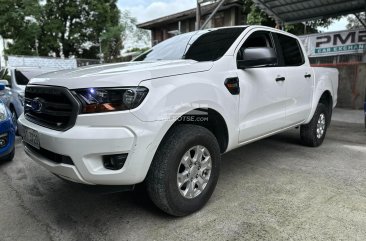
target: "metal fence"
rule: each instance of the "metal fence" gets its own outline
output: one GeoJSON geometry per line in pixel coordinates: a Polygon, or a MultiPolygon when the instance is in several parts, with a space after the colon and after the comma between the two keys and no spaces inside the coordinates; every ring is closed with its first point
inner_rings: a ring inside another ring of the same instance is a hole
{"type": "Polygon", "coordinates": [[[14,67],[42,67],[46,68],[67,69],[71,69],[84,66],[99,64],[101,60],[91,59],[75,59],[71,58],[67,59],[63,58],[45,57],[31,56],[8,56],[7,59],[7,66],[14,67]]]}
{"type": "Polygon", "coordinates": [[[90,65],[100,64],[100,60],[96,59],[76,59],[77,63],[77,67],[89,66],[90,65]]]}
{"type": "Polygon", "coordinates": [[[310,58],[311,65],[314,67],[328,67],[337,68],[339,72],[338,104],[337,106],[339,107],[355,109],[363,109],[366,96],[366,54],[351,54],[347,55],[330,56],[310,58]]]}
{"type": "Polygon", "coordinates": [[[318,57],[309,57],[311,65],[316,66],[329,66],[338,65],[336,66],[343,65],[353,65],[362,63],[366,63],[365,54],[349,54],[345,55],[330,56],[318,57]]]}

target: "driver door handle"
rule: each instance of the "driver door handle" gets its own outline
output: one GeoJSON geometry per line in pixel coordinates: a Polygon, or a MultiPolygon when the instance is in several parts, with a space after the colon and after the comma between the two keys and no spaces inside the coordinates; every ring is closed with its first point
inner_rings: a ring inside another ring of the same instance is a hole
{"type": "Polygon", "coordinates": [[[286,80],[285,77],[277,77],[276,80],[276,82],[282,82],[286,80]]]}

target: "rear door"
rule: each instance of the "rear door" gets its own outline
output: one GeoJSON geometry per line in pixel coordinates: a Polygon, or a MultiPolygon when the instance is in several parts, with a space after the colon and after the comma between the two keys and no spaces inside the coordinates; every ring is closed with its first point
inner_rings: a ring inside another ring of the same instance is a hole
{"type": "Polygon", "coordinates": [[[286,89],[286,122],[287,126],[295,125],[300,123],[307,119],[310,113],[314,79],[313,73],[312,69],[307,62],[300,44],[297,39],[290,36],[278,33],[274,33],[274,37],[280,58],[279,64],[281,71],[285,78],[284,82],[286,89]]]}
{"type": "MultiPolygon", "coordinates": [[[[276,131],[282,129],[285,125],[285,109],[286,105],[285,100],[286,95],[284,82],[282,80],[282,74],[277,65],[265,66],[237,70],[237,74],[239,79],[240,87],[239,128],[240,133],[238,142],[243,143],[276,131]]],[[[235,58],[239,59],[245,48],[262,47],[276,48],[270,31],[259,30],[261,31],[252,31],[242,44],[235,58]]]]}

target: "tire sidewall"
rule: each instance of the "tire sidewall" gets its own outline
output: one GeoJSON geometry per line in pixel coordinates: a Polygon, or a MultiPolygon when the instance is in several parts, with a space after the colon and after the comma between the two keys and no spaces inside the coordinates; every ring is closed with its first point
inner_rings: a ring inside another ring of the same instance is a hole
{"type": "Polygon", "coordinates": [[[314,116],[313,123],[313,128],[312,128],[314,139],[317,145],[318,146],[322,144],[325,138],[327,132],[327,128],[329,124],[329,115],[326,107],[324,104],[320,103],[317,108],[314,116]],[[325,127],[323,135],[319,139],[317,136],[317,125],[319,118],[321,114],[324,114],[325,120],[325,127]]]}
{"type": "Polygon", "coordinates": [[[171,206],[179,212],[186,213],[190,213],[195,211],[201,208],[208,201],[212,194],[215,188],[218,179],[220,166],[220,154],[217,143],[214,136],[206,135],[201,133],[193,136],[188,136],[172,149],[168,158],[168,176],[166,185],[168,188],[168,194],[167,199],[171,206]],[[211,175],[206,187],[197,197],[190,199],[183,197],[178,188],[177,183],[177,172],[182,158],[185,153],[191,148],[198,145],[204,146],[210,152],[212,164],[211,175]]]}

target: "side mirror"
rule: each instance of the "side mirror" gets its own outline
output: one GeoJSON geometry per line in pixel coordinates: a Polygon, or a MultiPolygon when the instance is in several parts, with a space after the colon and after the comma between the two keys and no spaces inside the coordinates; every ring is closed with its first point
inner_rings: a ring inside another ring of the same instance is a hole
{"type": "Polygon", "coordinates": [[[238,69],[243,69],[257,67],[264,66],[273,65],[277,64],[277,57],[275,52],[273,48],[263,47],[257,47],[255,48],[250,48],[244,49],[244,50],[242,54],[242,59],[238,59],[237,61],[237,65],[238,69]]]}
{"type": "Polygon", "coordinates": [[[4,84],[0,83],[0,91],[4,90],[6,86],[4,84]]]}
{"type": "Polygon", "coordinates": [[[7,80],[3,79],[1,79],[0,82],[0,84],[4,84],[5,86],[9,86],[9,82],[7,80]]]}

